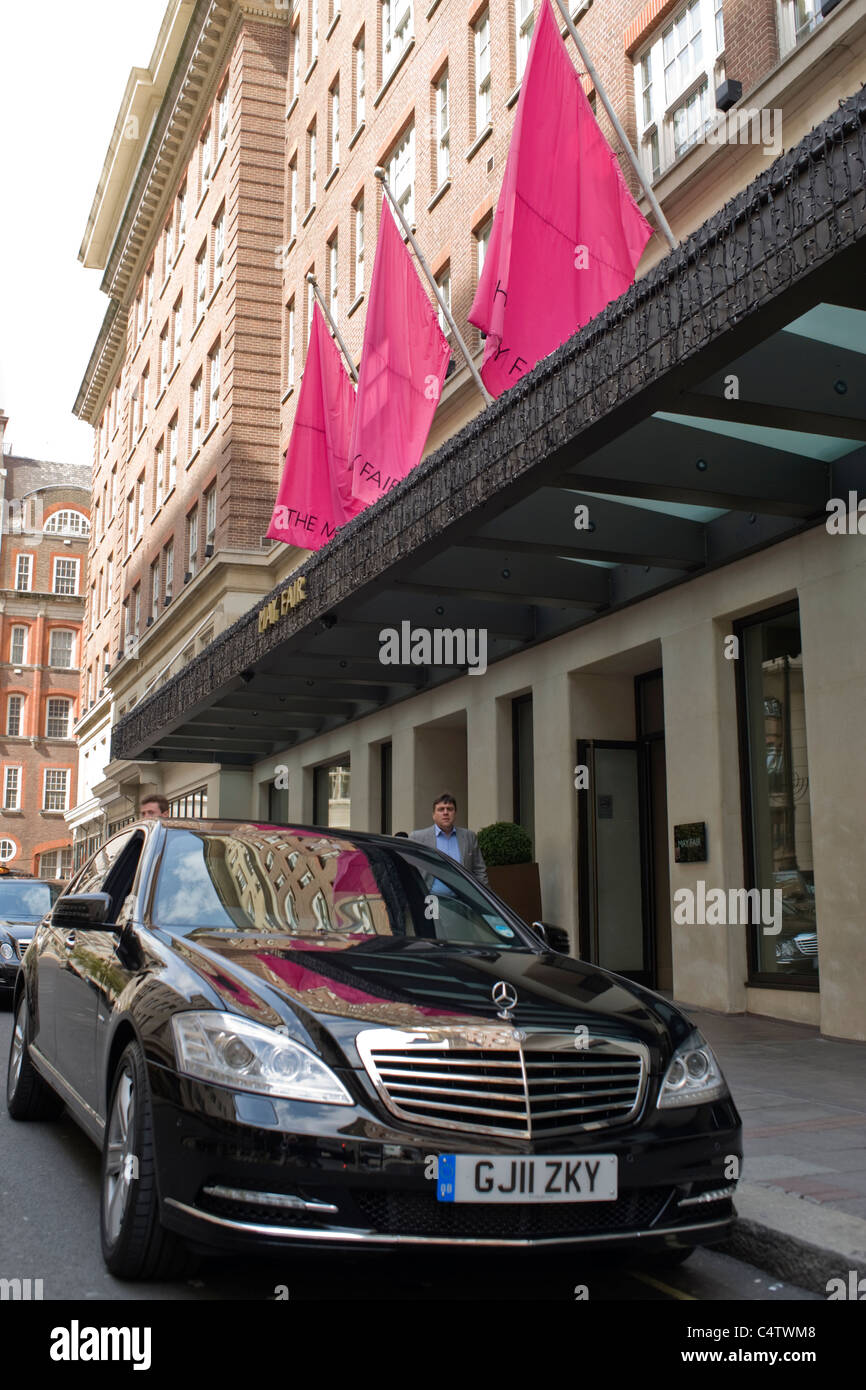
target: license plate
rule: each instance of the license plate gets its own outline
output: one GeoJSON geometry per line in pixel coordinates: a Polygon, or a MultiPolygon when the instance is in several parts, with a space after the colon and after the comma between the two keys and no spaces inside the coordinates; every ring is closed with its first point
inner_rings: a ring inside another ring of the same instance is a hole
{"type": "Polygon", "coordinates": [[[501,1203],[516,1202],[595,1202],[616,1200],[618,1193],[617,1155],[547,1156],[529,1156],[521,1157],[442,1154],[438,1156],[437,1199],[443,1202],[501,1203]]]}

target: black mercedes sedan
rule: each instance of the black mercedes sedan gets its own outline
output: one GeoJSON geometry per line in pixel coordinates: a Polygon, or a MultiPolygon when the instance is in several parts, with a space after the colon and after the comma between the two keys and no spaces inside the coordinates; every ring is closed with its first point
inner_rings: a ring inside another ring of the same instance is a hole
{"type": "Polygon", "coordinates": [[[451,859],[406,839],[328,829],[219,821],[153,821],[124,828],[79,871],[36,930],[16,985],[7,1089],[8,1110],[15,1120],[52,1117],[65,1106],[102,1150],[101,1234],[105,1262],[121,1278],[171,1277],[204,1248],[272,1250],[289,1244],[330,1249],[430,1247],[579,1248],[640,1247],[669,1262],[729,1235],[741,1145],[741,1122],[713,1053],[687,1016],[661,997],[599,967],[560,955],[451,859]]]}
{"type": "Polygon", "coordinates": [[[34,878],[33,876],[10,872],[0,876],[0,1003],[11,1000],[22,957],[34,934],[35,926],[49,910],[64,886],[62,882],[34,878]]]}

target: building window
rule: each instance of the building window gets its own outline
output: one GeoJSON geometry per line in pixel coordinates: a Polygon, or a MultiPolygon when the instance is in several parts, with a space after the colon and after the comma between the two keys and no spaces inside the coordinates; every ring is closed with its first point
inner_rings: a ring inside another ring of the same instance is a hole
{"type": "Polygon", "coordinates": [[[409,225],[414,222],[415,145],[415,131],[413,123],[396,147],[387,164],[388,180],[396,201],[409,225]]]}
{"type": "Polygon", "coordinates": [[[206,544],[212,544],[214,540],[216,520],[216,485],[212,484],[205,493],[206,539],[206,544]]]}
{"type": "Polygon", "coordinates": [[[298,184],[297,155],[291,162],[289,168],[290,193],[289,202],[289,240],[293,242],[297,235],[298,209],[298,184]]]}
{"type": "Polygon", "coordinates": [[[477,257],[477,274],[478,280],[480,280],[489,244],[490,235],[492,226],[492,219],[488,219],[484,226],[477,231],[476,235],[477,257]]]}
{"type": "Polygon", "coordinates": [[[154,474],[155,480],[154,503],[154,512],[158,511],[164,499],[165,493],[165,460],[164,443],[160,439],[155,452],[154,474]]]}
{"type": "Polygon", "coordinates": [[[708,85],[704,82],[699,89],[693,93],[673,111],[673,136],[674,154],[677,158],[693,145],[712,122],[708,85]]]}
{"type": "Polygon", "coordinates": [[[818,948],[806,725],[803,657],[798,607],[794,606],[776,614],[759,616],[735,626],[741,640],[740,717],[748,757],[742,776],[747,789],[744,834],[752,888],[768,892],[767,906],[772,905],[774,932],[766,932],[760,913],[749,913],[750,968],[754,976],[797,985],[818,985],[818,948]]]}
{"type": "Polygon", "coordinates": [[[170,541],[164,548],[163,554],[164,558],[164,590],[166,600],[171,599],[173,592],[174,546],[173,541],[170,541]]]}
{"type": "Polygon", "coordinates": [[[229,119],[229,92],[228,85],[226,81],[217,99],[217,163],[222,156],[227,146],[229,119]]]}
{"type": "Polygon", "coordinates": [[[207,787],[203,785],[178,797],[171,799],[169,805],[169,813],[172,818],[189,818],[202,819],[207,818],[208,794],[207,787]]]}
{"type": "Polygon", "coordinates": [[[4,780],[4,794],[3,807],[7,810],[20,810],[21,768],[17,766],[6,766],[4,780]]]}
{"type": "Polygon", "coordinates": [[[49,665],[53,667],[72,668],[73,662],[75,633],[71,630],[51,629],[49,641],[49,665]]]}
{"type": "Polygon", "coordinates": [[[295,380],[295,301],[293,297],[289,302],[287,309],[286,347],[287,353],[287,387],[293,387],[295,380]]]}
{"type": "Polygon", "coordinates": [[[353,301],[364,293],[364,239],[365,235],[364,222],[364,199],[362,195],[356,203],[354,209],[354,265],[353,288],[353,301]]]}
{"type": "Polygon", "coordinates": [[[15,844],[11,839],[0,839],[0,862],[6,863],[14,859],[17,852],[17,848],[15,844]]]}
{"type": "Polygon", "coordinates": [[[157,397],[161,396],[167,382],[170,370],[169,345],[169,326],[168,321],[160,334],[157,373],[157,397]]]}
{"type": "Polygon", "coordinates": [[[447,69],[437,83],[435,90],[436,167],[435,172],[436,189],[441,188],[450,176],[450,132],[449,109],[449,82],[447,69]]]}
{"type": "Polygon", "coordinates": [[[136,519],[135,500],[135,494],[134,489],[127,495],[126,514],[126,543],[127,554],[131,554],[135,539],[135,523],[136,519]]]}
{"type": "Polygon", "coordinates": [[[149,362],[142,373],[140,391],[140,408],[141,412],[140,421],[140,431],[147,428],[149,421],[149,362]]]}
{"type": "Polygon", "coordinates": [[[291,93],[290,99],[293,103],[298,98],[300,83],[300,56],[301,52],[300,37],[300,24],[298,20],[292,28],[290,37],[291,53],[291,93]]]}
{"type": "Polygon", "coordinates": [[[309,211],[315,205],[317,194],[317,173],[316,169],[317,147],[316,126],[314,121],[307,133],[308,174],[307,205],[309,211]]]}
{"type": "Polygon", "coordinates": [[[171,270],[174,256],[174,214],[167,222],[164,229],[163,250],[163,281],[167,280],[171,270]]]}
{"type": "Polygon", "coordinates": [[[22,714],[24,699],[22,695],[13,694],[8,697],[7,706],[7,717],[6,730],[7,736],[17,737],[21,735],[22,714]]]}
{"type": "Polygon", "coordinates": [[[318,0],[309,0],[309,56],[308,60],[310,64],[318,57],[318,0]]]}
{"type": "MultiPolygon", "coordinates": [[[[308,346],[312,327],[315,299],[315,294],[311,283],[307,280],[307,313],[306,336],[306,341],[308,346]]],[[[315,265],[310,267],[310,273],[315,274],[315,265]]]]}
{"type": "Polygon", "coordinates": [[[207,243],[203,242],[196,260],[196,289],[197,315],[199,320],[204,316],[207,298],[207,243]]]}
{"type": "Polygon", "coordinates": [[[781,55],[784,56],[806,38],[822,20],[821,0],[781,0],[779,19],[779,34],[781,55]]]}
{"type": "Polygon", "coordinates": [[[180,365],[181,358],[183,315],[183,299],[180,295],[173,308],[172,315],[172,336],[173,358],[172,371],[180,365]]]}
{"type": "Polygon", "coordinates": [[[515,0],[516,50],[516,73],[517,83],[521,82],[525,70],[534,24],[533,0],[515,0]]]}
{"type": "Polygon", "coordinates": [[[10,662],[15,666],[22,666],[26,658],[26,648],[27,626],[14,626],[11,631],[10,654],[10,662]]]}
{"type": "Polygon", "coordinates": [[[143,471],[137,479],[136,488],[136,542],[142,538],[144,529],[145,495],[145,475],[143,471]]]}
{"type": "Polygon", "coordinates": [[[411,0],[383,0],[382,7],[382,77],[383,81],[390,75],[412,38],[412,7],[411,0]]]}
{"type": "Polygon", "coordinates": [[[211,175],[211,149],[212,139],[210,122],[209,121],[199,141],[200,158],[199,202],[209,187],[211,175]]]}
{"type": "Polygon", "coordinates": [[[143,299],[143,287],[138,293],[135,300],[134,307],[132,328],[136,344],[140,343],[144,330],[143,299]]]}
{"type": "Polygon", "coordinates": [[[78,593],[78,586],[79,560],[75,558],[67,558],[55,557],[52,591],[54,594],[73,595],[78,593]]]}
{"type": "Polygon", "coordinates": [[[65,879],[70,877],[73,869],[73,849],[71,845],[54,850],[44,852],[38,856],[38,873],[41,878],[56,879],[65,879]]]}
{"type": "Polygon", "coordinates": [[[160,591],[160,561],[158,556],[152,563],[150,567],[151,617],[155,621],[159,613],[160,591]]]}
{"type": "Polygon", "coordinates": [[[32,587],[32,580],[33,558],[32,554],[19,554],[16,563],[16,578],[15,587],[17,591],[30,591],[32,587]]]}
{"type": "Polygon", "coordinates": [[[68,779],[68,770],[59,768],[46,768],[44,775],[43,809],[47,811],[65,811],[67,807],[68,779]]]}
{"type": "Polygon", "coordinates": [[[57,738],[64,739],[69,737],[69,726],[71,706],[71,700],[56,698],[49,698],[47,702],[46,733],[46,738],[57,738]]]}
{"type": "Polygon", "coordinates": [[[187,570],[191,577],[196,576],[198,565],[198,505],[187,515],[187,570]]]}
{"type": "Polygon", "coordinates": [[[331,315],[336,319],[338,310],[339,288],[339,268],[338,237],[335,233],[328,245],[329,298],[331,315]]]}
{"type": "Polygon", "coordinates": [[[366,86],[365,63],[365,40],[363,29],[355,44],[353,51],[354,85],[354,125],[356,130],[365,121],[365,102],[366,86]]]}
{"type": "Polygon", "coordinates": [[[111,602],[113,583],[113,552],[107,557],[106,568],[105,604],[104,611],[107,616],[109,611],[111,602]]]}
{"type": "MultiPolygon", "coordinates": [[[[450,312],[451,308],[451,276],[449,264],[436,278],[436,284],[450,312]]],[[[450,326],[441,306],[437,304],[437,312],[440,329],[445,337],[449,337],[451,330],[450,326]]]]}
{"type": "Polygon", "coordinates": [[[168,440],[168,493],[174,489],[176,482],[178,455],[178,418],[176,414],[169,424],[167,432],[168,440]]]}
{"type": "Polygon", "coordinates": [[[335,170],[339,164],[340,158],[340,103],[339,82],[336,81],[330,91],[330,167],[331,171],[335,170]]]}
{"type": "Polygon", "coordinates": [[[209,354],[209,373],[210,391],[209,414],[209,428],[214,426],[219,421],[220,415],[221,367],[221,343],[219,339],[209,354]]]}
{"type": "Polygon", "coordinates": [[[653,42],[636,57],[634,65],[635,97],[641,158],[648,173],[654,179],[699,140],[712,125],[716,117],[711,95],[724,77],[724,29],[721,0],[691,0],[679,9],[653,42]]]}
{"type": "Polygon", "coordinates": [[[478,136],[491,122],[492,107],[490,53],[490,28],[489,11],[488,9],[474,27],[475,89],[475,131],[478,136]]]}
{"type": "Polygon", "coordinates": [[[186,182],[184,182],[179,191],[177,201],[177,247],[178,253],[184,242],[186,230],[187,190],[186,182]]]}
{"type": "Polygon", "coordinates": [[[45,523],[44,530],[45,534],[54,534],[73,537],[87,537],[90,533],[90,523],[86,515],[76,510],[65,509],[53,513],[45,523]]]}
{"type": "Polygon", "coordinates": [[[147,271],[144,280],[144,298],[143,302],[144,316],[144,328],[148,325],[152,316],[153,294],[153,264],[147,271]]]}
{"type": "Polygon", "coordinates": [[[214,274],[214,288],[222,282],[225,244],[225,211],[223,206],[213,224],[214,274]]]}
{"type": "MultiPolygon", "coordinates": [[[[141,587],[140,583],[133,588],[131,596],[132,620],[132,628],[133,636],[136,640],[140,634],[141,624],[141,587]]],[[[107,669],[107,648],[105,668],[107,669]]]]}
{"type": "Polygon", "coordinates": [[[202,373],[199,371],[191,387],[191,423],[190,458],[200,448],[202,433],[202,416],[203,390],[202,373]]]}

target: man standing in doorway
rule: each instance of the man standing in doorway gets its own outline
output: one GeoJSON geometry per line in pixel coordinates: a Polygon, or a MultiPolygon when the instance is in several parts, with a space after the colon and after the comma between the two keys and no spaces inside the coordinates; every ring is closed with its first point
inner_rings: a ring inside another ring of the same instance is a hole
{"type": "Polygon", "coordinates": [[[455,826],[457,807],[456,799],[448,792],[438,795],[433,804],[433,826],[412,832],[411,838],[428,847],[435,848],[455,859],[483,884],[488,887],[488,874],[475,832],[465,828],[455,826]]]}

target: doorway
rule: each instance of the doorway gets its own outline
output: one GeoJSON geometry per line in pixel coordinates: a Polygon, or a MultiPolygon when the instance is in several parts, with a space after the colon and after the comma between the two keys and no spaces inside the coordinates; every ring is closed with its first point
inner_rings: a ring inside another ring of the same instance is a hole
{"type": "Polygon", "coordinates": [[[579,791],[579,883],[580,955],[585,959],[653,988],[671,992],[673,980],[671,935],[662,672],[655,670],[635,677],[635,725],[638,736],[633,740],[578,740],[577,764],[588,768],[588,787],[579,791]]]}

